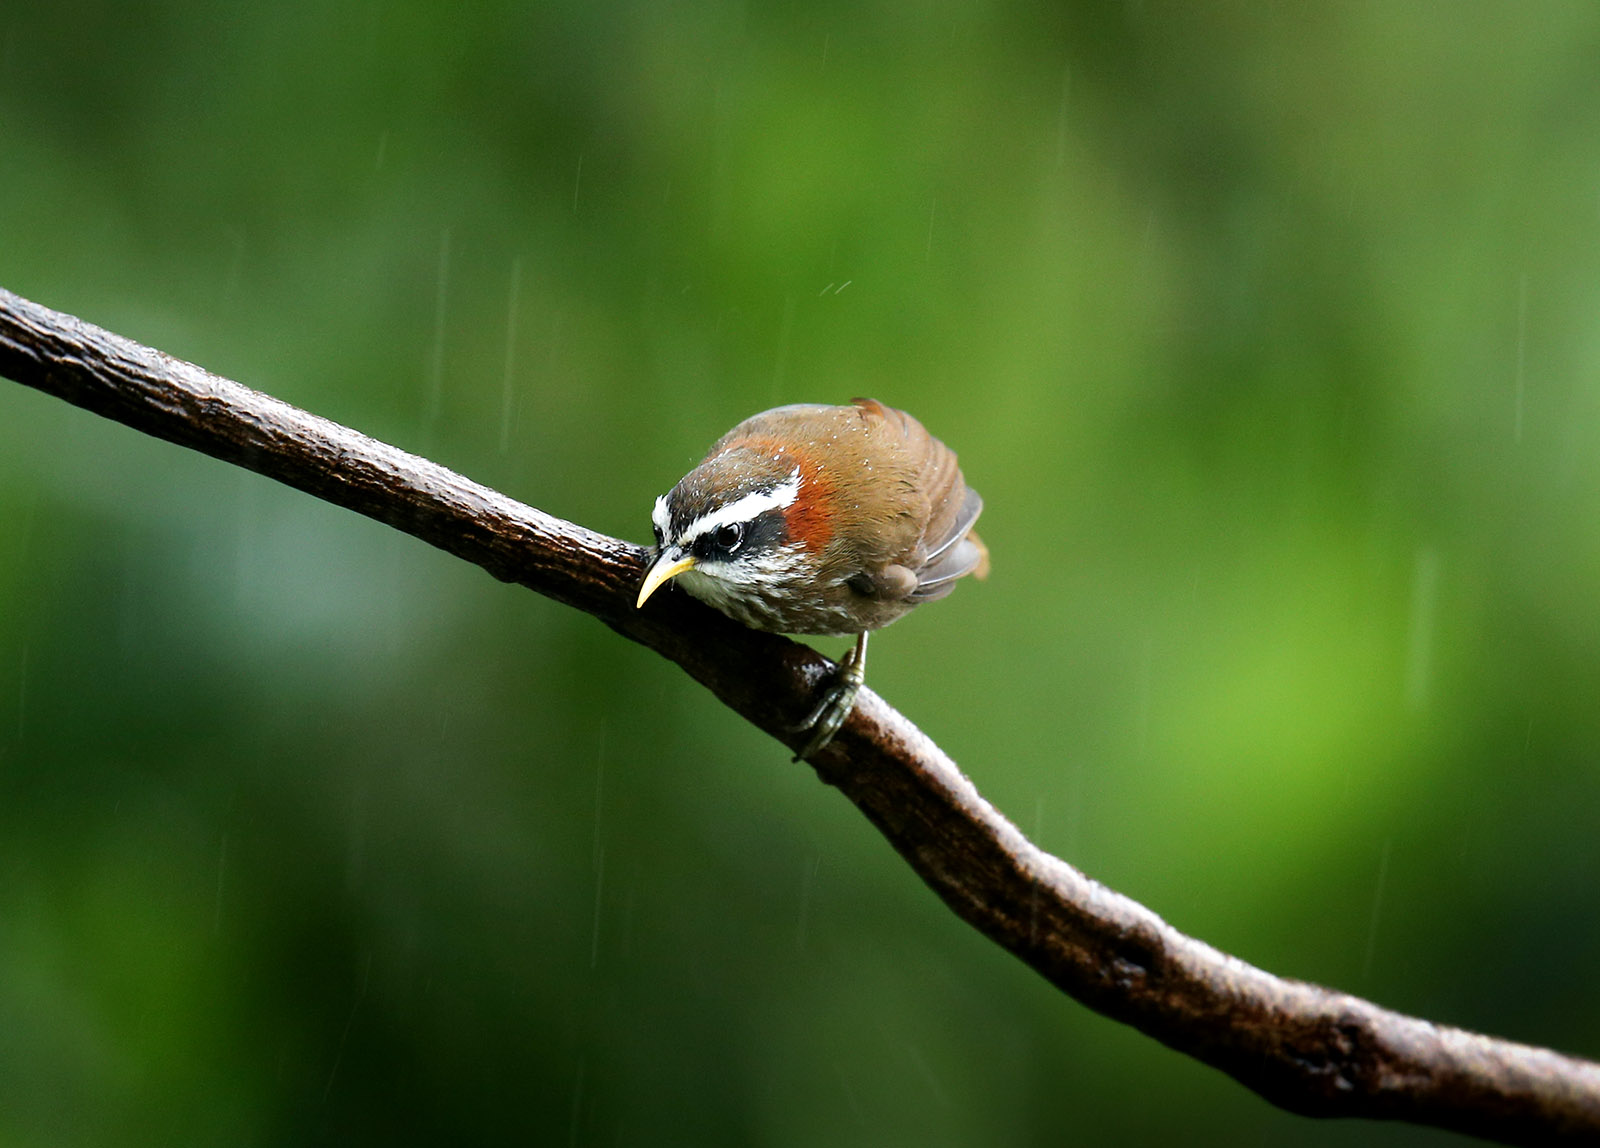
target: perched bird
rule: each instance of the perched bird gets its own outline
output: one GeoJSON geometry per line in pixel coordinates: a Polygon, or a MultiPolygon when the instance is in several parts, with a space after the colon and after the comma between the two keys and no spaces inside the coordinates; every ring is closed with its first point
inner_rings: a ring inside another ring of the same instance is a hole
{"type": "Polygon", "coordinates": [[[718,441],[704,460],[654,503],[655,554],[637,596],[639,608],[666,582],[675,578],[685,591],[751,628],[773,632],[857,637],[835,680],[797,729],[813,731],[797,760],[825,746],[848,715],[864,681],[867,634],[894,621],[918,604],[944,597],[965,574],[982,579],[988,572],[988,550],[972,530],[983,503],[965,482],[954,454],[911,416],[870,399],[856,399],[851,406],[790,405],[747,418],[718,441]]]}

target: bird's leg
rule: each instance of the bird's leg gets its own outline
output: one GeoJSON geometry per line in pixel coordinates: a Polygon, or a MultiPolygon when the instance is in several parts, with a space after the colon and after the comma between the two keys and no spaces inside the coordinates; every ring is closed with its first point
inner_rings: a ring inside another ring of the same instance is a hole
{"type": "Polygon", "coordinates": [[[813,732],[807,743],[795,756],[795,762],[808,758],[829,742],[853,709],[856,698],[864,683],[866,652],[868,633],[864,631],[859,634],[853,647],[840,662],[835,678],[823,692],[817,704],[796,728],[803,730],[809,729],[813,732]]]}

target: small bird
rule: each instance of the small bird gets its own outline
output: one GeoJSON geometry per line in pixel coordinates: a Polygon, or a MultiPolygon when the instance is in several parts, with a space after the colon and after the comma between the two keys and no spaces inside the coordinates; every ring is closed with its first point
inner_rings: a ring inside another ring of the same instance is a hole
{"type": "Polygon", "coordinates": [[[944,597],[964,575],[987,576],[988,550],[972,529],[983,503],[958,470],[957,456],[911,416],[870,399],[855,399],[851,406],[787,405],[750,417],[720,438],[703,461],[654,503],[655,552],[636,599],[639,608],[667,581],[675,579],[688,593],[749,627],[771,632],[857,637],[835,680],[796,729],[813,731],[796,761],[824,747],[851,711],[864,680],[867,634],[898,619],[916,605],[944,597]]]}

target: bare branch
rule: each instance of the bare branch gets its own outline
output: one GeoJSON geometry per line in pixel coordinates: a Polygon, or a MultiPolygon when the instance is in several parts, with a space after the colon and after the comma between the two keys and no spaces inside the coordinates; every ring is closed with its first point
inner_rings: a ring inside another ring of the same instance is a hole
{"type": "MultiPolygon", "coordinates": [[[[985,800],[946,755],[872,691],[863,691],[853,716],[812,766],[859,807],[928,885],[960,916],[1080,1002],[1228,1073],[1275,1104],[1301,1114],[1403,1120],[1518,1144],[1600,1143],[1600,1065],[1407,1017],[1351,996],[1269,974],[1177,932],[1155,914],[1035,847],[985,800]]],[[[582,610],[681,665],[734,710],[793,749],[799,737],[784,724],[805,709],[830,664],[805,646],[744,628],[680,594],[632,608],[645,551],[529,508],[436,465],[161,353],[0,290],[0,373],[131,427],[248,468],[393,526],[512,581],[582,610]]]]}

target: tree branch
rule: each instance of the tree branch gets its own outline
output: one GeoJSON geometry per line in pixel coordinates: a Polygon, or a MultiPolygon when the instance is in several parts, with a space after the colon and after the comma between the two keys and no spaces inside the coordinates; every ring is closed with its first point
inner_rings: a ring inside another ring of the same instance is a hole
{"type": "MultiPolygon", "coordinates": [[[[1402,1120],[1512,1143],[1600,1143],[1600,1065],[1412,1018],[1345,994],[1268,974],[1175,930],[1152,912],[1032,845],[919,730],[869,690],[863,690],[853,715],[811,765],[858,806],[927,884],[961,917],[1079,1001],[1233,1076],[1275,1104],[1300,1114],[1402,1120]]],[[[680,665],[736,712],[794,749],[800,737],[785,724],[806,709],[831,665],[804,645],[747,629],[683,595],[664,595],[637,611],[632,602],[645,565],[645,550],[544,514],[436,465],[179,360],[0,290],[0,374],[144,432],[250,469],[395,527],[516,583],[580,609],[680,665]]]]}

